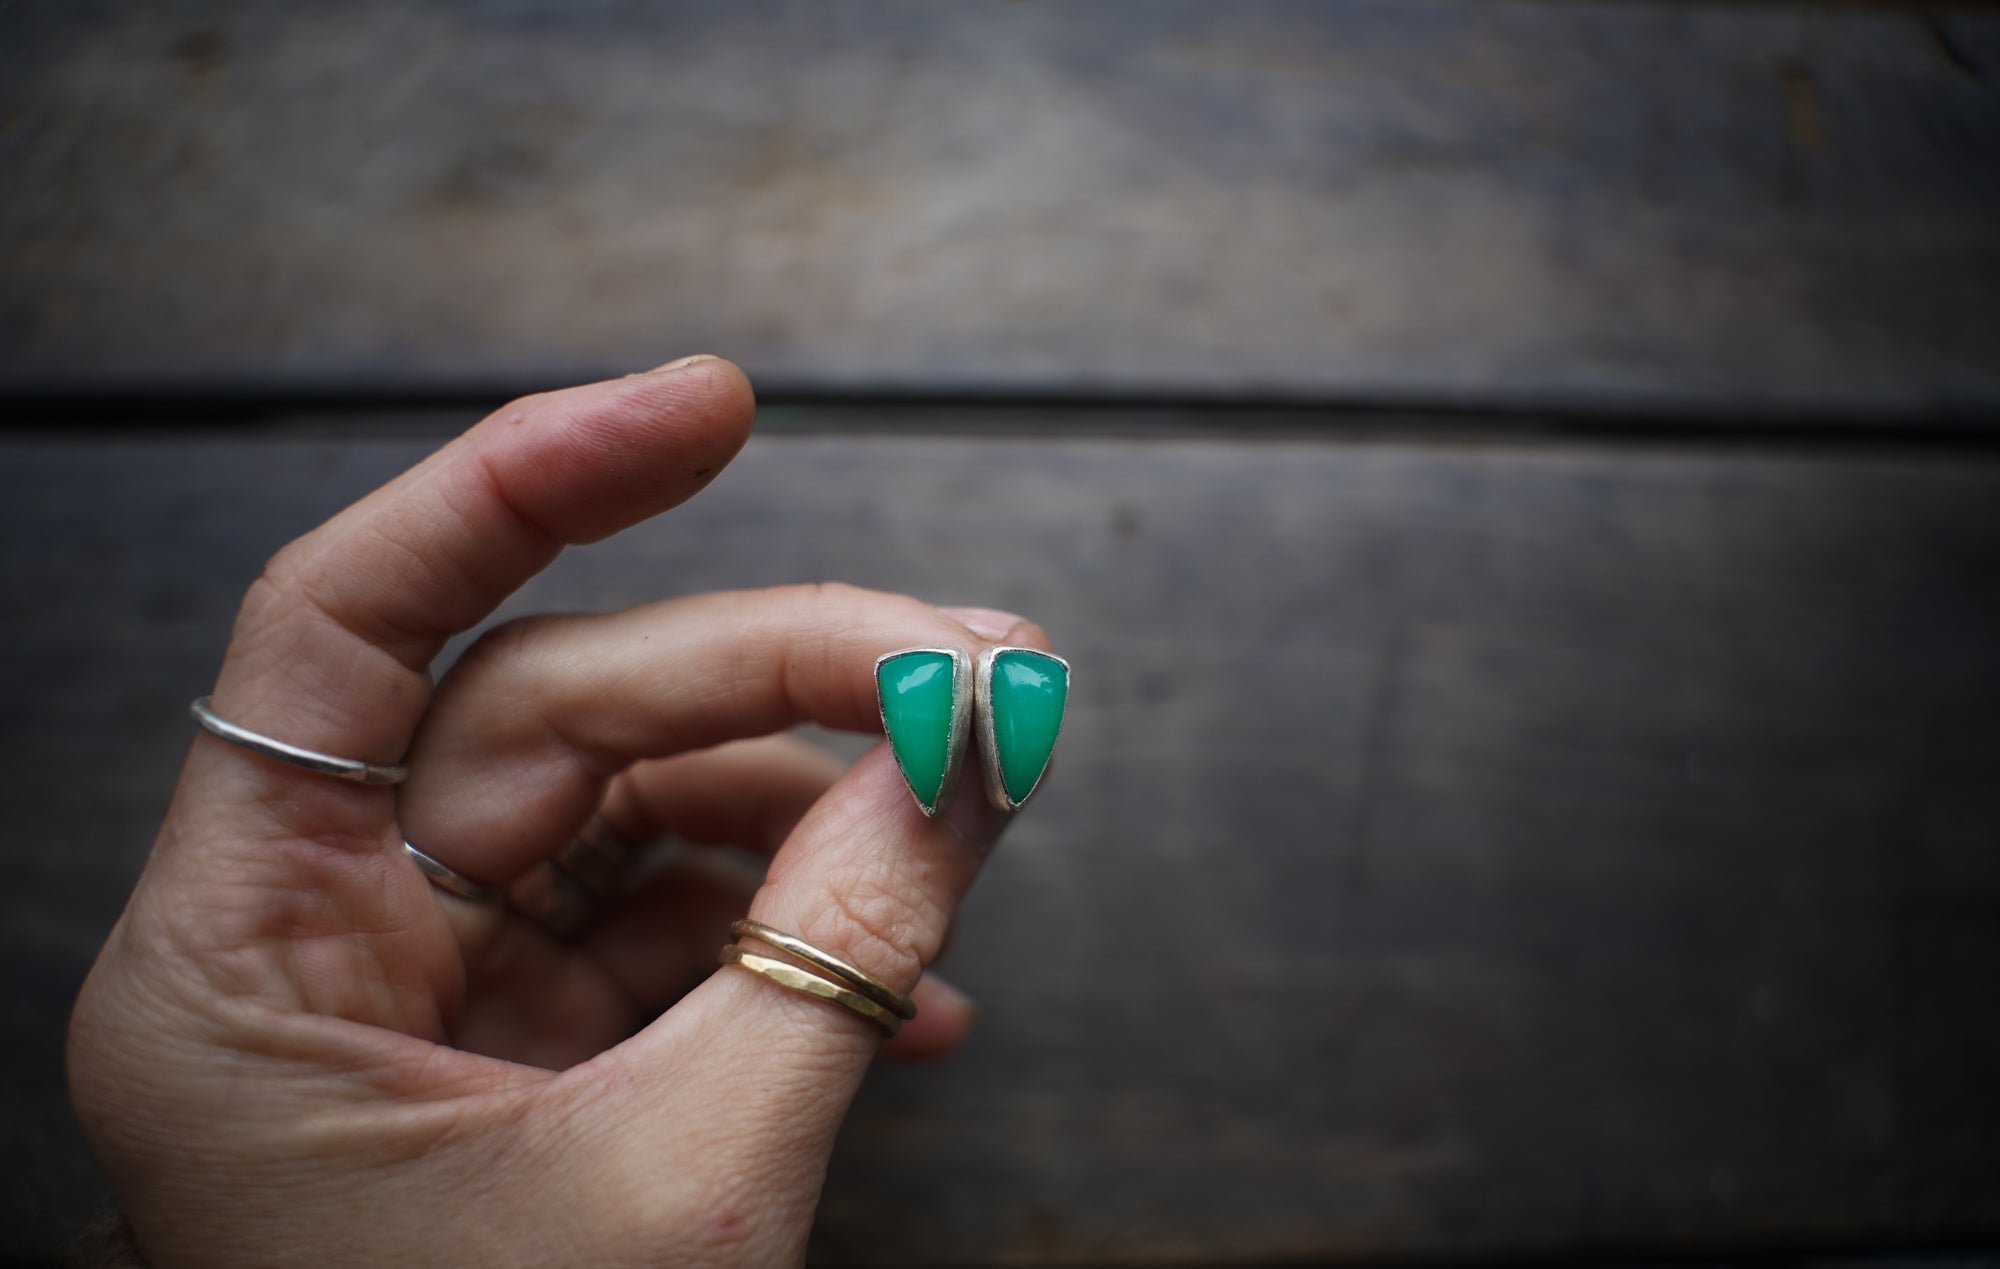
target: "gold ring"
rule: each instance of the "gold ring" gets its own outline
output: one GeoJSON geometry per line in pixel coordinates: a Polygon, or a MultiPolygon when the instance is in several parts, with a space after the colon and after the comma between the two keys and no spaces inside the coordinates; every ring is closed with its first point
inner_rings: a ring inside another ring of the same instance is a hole
{"type": "Polygon", "coordinates": [[[735,943],[721,949],[720,960],[724,963],[732,963],[758,974],[784,987],[842,1006],[880,1026],[888,1036],[895,1036],[900,1029],[902,1019],[869,998],[840,984],[793,964],[748,952],[735,943]]]}
{"type": "Polygon", "coordinates": [[[756,938],[844,981],[856,991],[903,1019],[916,1017],[917,1007],[911,999],[879,978],[801,939],[749,918],[734,921],[731,927],[732,934],[756,938]]]}

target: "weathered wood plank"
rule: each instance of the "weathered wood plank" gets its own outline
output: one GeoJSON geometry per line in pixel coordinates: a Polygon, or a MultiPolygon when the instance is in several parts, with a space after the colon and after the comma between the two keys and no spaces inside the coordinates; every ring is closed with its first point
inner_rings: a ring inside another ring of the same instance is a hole
{"type": "MultiPolygon", "coordinates": [[[[877,1071],[843,1140],[816,1247],[825,1265],[1244,1261],[1280,1257],[1686,1254],[2000,1239],[2000,1013],[1992,1008],[2000,944],[2000,466],[1938,458],[1829,459],[1655,448],[767,439],[682,513],[562,561],[514,607],[613,606],[686,590],[828,577],[1016,608],[1045,619],[1077,666],[1077,695],[1057,774],[973,895],[948,968],[986,1007],[976,1043],[949,1067],[877,1071]]],[[[9,668],[0,755],[16,792],[0,830],[0,959],[13,977],[0,1157],[11,1159],[0,1258],[52,1247],[88,1175],[63,1113],[56,1057],[69,996],[137,867],[189,736],[182,707],[212,675],[237,594],[274,546],[418,456],[422,442],[7,443],[0,452],[0,658],[9,668]]]]}
{"type": "Polygon", "coordinates": [[[477,1],[326,6],[232,0],[191,9],[79,0],[0,8],[0,391],[129,387],[404,390],[537,383],[633,369],[700,347],[735,356],[766,382],[813,389],[999,387],[1820,417],[1992,418],[2000,402],[2000,15],[1977,9],[1391,0],[1059,5],[582,3],[550,8],[477,1]]]}

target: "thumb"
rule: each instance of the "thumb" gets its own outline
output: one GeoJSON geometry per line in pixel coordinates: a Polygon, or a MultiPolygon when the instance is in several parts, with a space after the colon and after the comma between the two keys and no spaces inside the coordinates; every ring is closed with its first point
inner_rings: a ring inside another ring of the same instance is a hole
{"type": "MultiPolygon", "coordinates": [[[[735,1253],[780,1261],[801,1255],[837,1131],[883,1036],[878,1027],[851,1011],[789,990],[737,967],[723,967],[648,1029],[605,1056],[616,1071],[603,1081],[605,1118],[644,1130],[618,1132],[618,1166],[629,1178],[656,1175],[679,1155],[657,1133],[692,1134],[707,1143],[700,1209],[713,1239],[741,1241],[735,1253]]],[[[853,767],[801,822],[776,857],[749,914],[910,992],[944,943],[953,913],[1009,818],[986,802],[976,772],[968,771],[951,807],[936,819],[926,819],[909,795],[886,746],[878,746],[853,767]]]]}

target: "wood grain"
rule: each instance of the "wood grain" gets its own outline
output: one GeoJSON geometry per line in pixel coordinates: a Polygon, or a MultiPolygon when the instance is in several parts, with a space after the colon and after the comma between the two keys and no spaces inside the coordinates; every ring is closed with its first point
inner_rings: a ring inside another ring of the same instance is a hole
{"type": "Polygon", "coordinates": [[[766,385],[806,391],[959,390],[1263,398],[1783,419],[1990,422],[2000,411],[2000,16],[1977,7],[1368,0],[941,6],[845,2],[497,4],[489,0],[321,5],[229,0],[183,10],[117,0],[0,9],[0,394],[145,391],[388,395],[525,386],[637,369],[698,348],[738,358],[766,385]]]}
{"type": "MultiPolygon", "coordinates": [[[[765,439],[683,512],[561,561],[508,609],[620,605],[684,590],[834,578],[1036,614],[1076,666],[1073,712],[1050,784],[975,890],[946,968],[985,1005],[971,1050],[944,1067],[877,1070],[843,1139],[814,1248],[820,1264],[1237,1263],[1285,1259],[1711,1256],[2000,1240],[2000,1014],[1992,1008],[2000,937],[2000,466],[1949,455],[1832,457],[1640,447],[816,438],[765,439]]],[[[14,795],[0,830],[0,961],[10,974],[0,1258],[50,1253],[90,1190],[90,1174],[62,1107],[57,1055],[69,997],[137,869],[190,735],[184,705],[210,682],[239,591],[275,546],[418,457],[426,441],[10,441],[0,453],[0,655],[9,669],[0,750],[14,795]]]]}

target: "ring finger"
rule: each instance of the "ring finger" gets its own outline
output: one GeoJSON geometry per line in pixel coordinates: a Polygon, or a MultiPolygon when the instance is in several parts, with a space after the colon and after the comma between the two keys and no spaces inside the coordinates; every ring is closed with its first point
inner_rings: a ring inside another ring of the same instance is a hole
{"type": "MultiPolygon", "coordinates": [[[[710,846],[733,846],[767,857],[842,769],[829,754],[779,735],[636,765],[617,780],[603,812],[612,830],[634,843],[650,842],[670,830],[689,846],[672,854],[629,895],[614,881],[602,891],[603,907],[569,940],[494,905],[439,898],[466,948],[467,996],[462,1009],[453,1011],[448,1035],[456,1046],[483,1054],[558,1070],[615,1044],[687,988],[712,961],[730,920],[741,915],[761,873],[735,864],[710,846]]],[[[549,874],[546,886],[577,885],[551,861],[529,875],[549,874]]],[[[594,909],[596,896],[580,900],[594,909]]]]}

